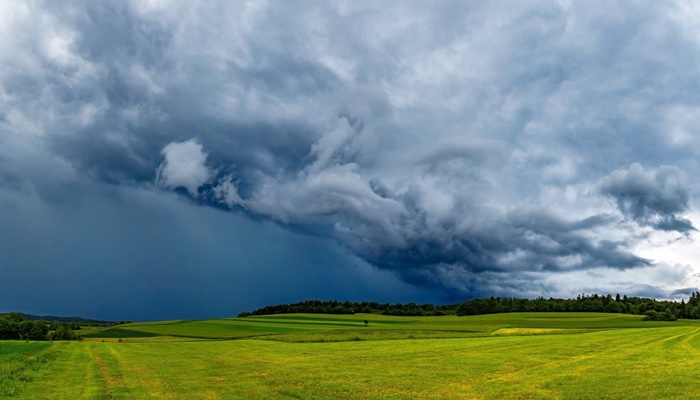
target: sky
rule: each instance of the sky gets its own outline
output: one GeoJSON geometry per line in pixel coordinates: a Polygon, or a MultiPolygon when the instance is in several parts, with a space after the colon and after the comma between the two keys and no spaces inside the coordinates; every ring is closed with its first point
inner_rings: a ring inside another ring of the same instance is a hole
{"type": "Polygon", "coordinates": [[[270,304],[316,299],[451,303],[484,296],[570,297],[587,292],[681,300],[700,286],[697,199],[700,195],[700,6],[687,1],[399,1],[213,1],[195,4],[185,1],[9,1],[0,3],[0,311],[135,320],[227,317],[270,304]]]}

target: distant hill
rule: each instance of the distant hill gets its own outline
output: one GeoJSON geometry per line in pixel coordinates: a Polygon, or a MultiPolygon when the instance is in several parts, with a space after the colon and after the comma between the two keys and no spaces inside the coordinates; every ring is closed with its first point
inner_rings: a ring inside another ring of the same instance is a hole
{"type": "MultiPolygon", "coordinates": [[[[89,319],[78,317],[47,316],[41,316],[23,313],[19,313],[27,320],[42,320],[50,322],[68,322],[89,323],[106,324],[110,324],[115,323],[112,321],[104,321],[89,319]]],[[[0,313],[0,316],[8,314],[9,313],[0,313]]]]}

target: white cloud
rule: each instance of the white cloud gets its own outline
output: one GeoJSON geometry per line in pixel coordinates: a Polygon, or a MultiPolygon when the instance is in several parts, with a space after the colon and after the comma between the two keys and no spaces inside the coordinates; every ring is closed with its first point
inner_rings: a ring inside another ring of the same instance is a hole
{"type": "Polygon", "coordinates": [[[157,169],[156,184],[161,187],[171,189],[183,187],[194,197],[198,197],[198,189],[210,179],[212,175],[211,170],[205,165],[208,155],[204,152],[203,147],[196,139],[191,139],[184,142],[173,142],[164,147],[161,152],[165,159],[157,169]]]}
{"type": "Polygon", "coordinates": [[[217,200],[225,204],[229,207],[232,208],[236,206],[240,206],[245,208],[245,204],[244,200],[240,196],[236,184],[233,180],[231,176],[226,176],[228,177],[223,178],[217,186],[212,189],[215,197],[217,200]]]}

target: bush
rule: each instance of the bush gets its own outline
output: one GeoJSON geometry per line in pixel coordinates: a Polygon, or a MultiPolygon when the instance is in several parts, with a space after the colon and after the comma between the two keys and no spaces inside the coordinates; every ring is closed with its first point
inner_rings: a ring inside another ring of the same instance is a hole
{"type": "Polygon", "coordinates": [[[78,336],[64,324],[61,324],[56,330],[48,335],[48,340],[79,340],[78,336]]]}
{"type": "Polygon", "coordinates": [[[649,310],[645,312],[645,316],[643,320],[646,321],[674,321],[678,320],[668,307],[663,313],[653,310],[649,310]]]}
{"type": "Polygon", "coordinates": [[[621,308],[619,303],[612,301],[614,302],[610,302],[605,308],[605,312],[610,313],[619,313],[621,312],[621,308]]]}

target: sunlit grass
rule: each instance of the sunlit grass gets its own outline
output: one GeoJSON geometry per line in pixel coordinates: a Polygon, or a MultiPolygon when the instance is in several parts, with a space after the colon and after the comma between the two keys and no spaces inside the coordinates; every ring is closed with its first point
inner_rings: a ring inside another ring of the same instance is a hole
{"type": "MultiPolygon", "coordinates": [[[[700,398],[700,391],[695,384],[700,376],[700,323],[685,320],[674,323],[647,323],[634,316],[597,314],[505,314],[473,317],[378,317],[364,327],[364,316],[289,315],[213,321],[195,321],[191,323],[139,324],[138,329],[185,325],[188,333],[200,328],[213,336],[230,331],[234,340],[200,340],[169,336],[146,337],[90,339],[83,342],[42,343],[0,342],[0,360],[15,360],[1,363],[4,380],[0,380],[0,390],[12,389],[16,399],[207,399],[260,399],[271,398],[332,399],[435,399],[456,398],[479,399],[536,398],[548,399],[653,398],[700,398]],[[236,337],[236,327],[270,325],[271,333],[260,338],[244,338],[251,330],[241,329],[236,337]],[[36,364],[32,355],[49,354],[41,364],[36,364]],[[10,371],[23,370],[21,380],[14,379],[10,371]],[[275,332],[283,326],[294,333],[275,332]]],[[[136,329],[127,325],[118,329],[136,329]]]]}
{"type": "MultiPolygon", "coordinates": [[[[389,338],[407,338],[408,334],[397,336],[397,331],[420,331],[419,337],[472,337],[476,331],[486,335],[503,328],[517,328],[581,330],[593,330],[668,326],[669,322],[643,322],[641,316],[621,314],[577,313],[513,313],[511,314],[496,314],[465,317],[450,316],[432,317],[402,317],[371,314],[340,315],[294,314],[208,320],[127,324],[87,335],[86,337],[102,338],[162,336],[220,339],[237,339],[249,337],[269,337],[273,339],[289,341],[293,337],[299,337],[302,342],[313,336],[331,336],[336,338],[344,336],[340,331],[348,330],[357,331],[360,337],[366,336],[382,340],[382,331],[389,338]],[[286,336],[280,339],[272,336],[286,336]]],[[[694,323],[679,321],[671,324],[675,326],[694,323]]]]}

